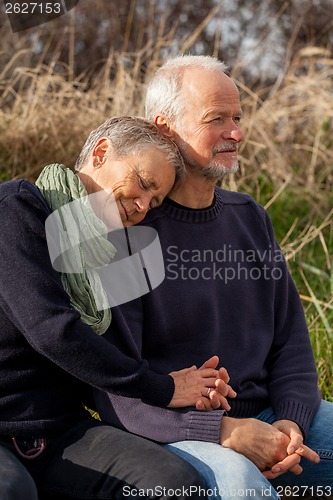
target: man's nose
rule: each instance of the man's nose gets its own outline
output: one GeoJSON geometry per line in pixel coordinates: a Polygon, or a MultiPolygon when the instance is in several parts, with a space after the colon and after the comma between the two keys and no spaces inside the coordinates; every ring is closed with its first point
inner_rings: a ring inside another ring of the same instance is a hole
{"type": "Polygon", "coordinates": [[[228,123],[228,127],[227,125],[222,132],[222,138],[225,140],[232,140],[237,143],[241,142],[244,136],[243,133],[238,125],[232,120],[231,119],[228,123]]]}

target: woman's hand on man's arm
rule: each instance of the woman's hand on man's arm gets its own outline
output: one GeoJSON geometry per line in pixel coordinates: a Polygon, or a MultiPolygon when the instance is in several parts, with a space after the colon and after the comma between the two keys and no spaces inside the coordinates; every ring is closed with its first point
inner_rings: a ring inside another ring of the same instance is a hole
{"type": "Polygon", "coordinates": [[[222,409],[227,411],[231,409],[227,399],[237,396],[235,392],[228,383],[230,379],[227,370],[224,368],[216,369],[219,362],[218,356],[213,356],[206,361],[200,368],[194,366],[170,373],[174,380],[175,386],[175,390],[174,395],[168,407],[171,408],[195,406],[197,410],[201,410],[222,409]]]}

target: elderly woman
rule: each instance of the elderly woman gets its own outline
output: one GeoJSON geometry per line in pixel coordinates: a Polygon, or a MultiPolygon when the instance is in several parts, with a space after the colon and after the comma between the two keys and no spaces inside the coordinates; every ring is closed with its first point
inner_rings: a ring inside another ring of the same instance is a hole
{"type": "MultiPolygon", "coordinates": [[[[150,208],[159,205],[175,183],[182,177],[184,170],[182,159],[176,146],[169,140],[162,137],[157,128],[150,123],[136,117],[115,117],[105,122],[90,134],[76,162],[75,173],[62,165],[56,164],[46,166],[36,181],[36,185],[53,212],[46,222],[46,233],[51,260],[55,268],[62,272],[62,283],[71,299],[71,305],[80,312],[81,319],[92,326],[97,333],[104,334],[111,321],[109,306],[106,298],[101,304],[95,303],[101,293],[102,285],[99,276],[91,270],[105,266],[112,261],[116,253],[118,258],[122,251],[105,238],[109,232],[136,224],[142,220],[150,208]],[[62,257],[60,264],[55,259],[62,257]]],[[[109,284],[115,288],[123,284],[118,282],[109,284]]]]}
{"type": "MultiPolygon", "coordinates": [[[[0,487],[2,499],[95,499],[115,499],[133,495],[152,496],[170,497],[176,488],[180,488],[179,497],[186,496],[190,485],[193,497],[199,496],[200,478],[191,466],[153,443],[102,424],[88,413],[82,403],[88,404],[86,389],[91,386],[107,391],[139,398],[154,405],[176,407],[198,404],[207,407],[209,388],[214,387],[218,372],[209,360],[200,370],[193,367],[165,376],[151,371],[147,363],[138,357],[130,359],[102,337],[112,319],[109,310],[101,311],[96,306],[91,288],[91,261],[112,259],[116,250],[105,234],[115,226],[129,226],[142,220],[149,208],[158,205],[181,175],[184,166],[176,146],[160,134],[155,126],[139,118],[122,117],[109,120],[91,133],[77,161],[76,173],[58,164],[45,167],[35,185],[23,180],[11,181],[0,185],[0,336],[1,340],[0,357],[1,368],[0,387],[0,487]],[[80,272],[59,272],[52,264],[49,250],[52,246],[46,237],[46,222],[63,208],[80,200],[85,200],[75,212],[71,211],[72,222],[60,217],[65,234],[76,232],[73,219],[87,231],[88,237],[78,243],[78,251],[80,272]],[[103,196],[98,202],[90,203],[96,193],[103,196]]],[[[222,395],[215,395],[215,400],[210,396],[213,408],[224,402],[222,395]]]]}

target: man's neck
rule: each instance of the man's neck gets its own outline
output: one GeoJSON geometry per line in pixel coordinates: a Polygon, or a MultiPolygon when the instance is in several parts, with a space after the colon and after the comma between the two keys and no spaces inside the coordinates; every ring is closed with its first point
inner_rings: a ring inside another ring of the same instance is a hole
{"type": "Polygon", "coordinates": [[[189,208],[200,209],[206,208],[212,205],[214,198],[214,190],[216,183],[203,178],[194,177],[188,174],[184,180],[173,190],[168,194],[169,198],[181,205],[189,208]]]}

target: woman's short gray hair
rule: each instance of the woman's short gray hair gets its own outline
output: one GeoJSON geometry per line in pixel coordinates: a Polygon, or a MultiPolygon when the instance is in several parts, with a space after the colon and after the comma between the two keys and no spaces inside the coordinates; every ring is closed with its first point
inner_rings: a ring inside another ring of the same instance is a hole
{"type": "Polygon", "coordinates": [[[118,116],[107,120],[97,128],[91,132],[87,139],[75,164],[75,170],[79,171],[82,167],[93,150],[97,142],[102,138],[108,138],[111,143],[113,152],[116,156],[123,157],[140,154],[147,148],[154,147],[166,155],[168,161],[174,166],[177,180],[183,179],[185,173],[185,169],[183,159],[175,143],[170,139],[164,136],[154,124],[143,118],[132,116],[118,116]]]}
{"type": "Polygon", "coordinates": [[[146,119],[153,121],[157,113],[162,113],[174,122],[181,122],[186,105],[185,101],[182,97],[182,83],[185,70],[189,68],[198,68],[225,73],[227,69],[225,63],[212,56],[182,55],[169,60],[156,71],[149,84],[147,89],[145,107],[146,119]]]}

